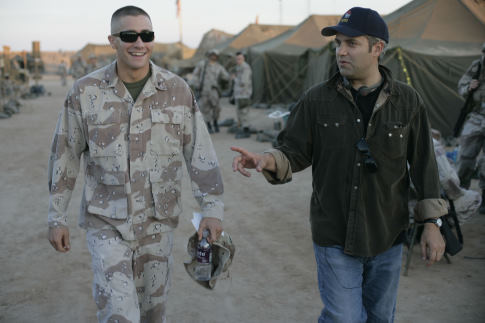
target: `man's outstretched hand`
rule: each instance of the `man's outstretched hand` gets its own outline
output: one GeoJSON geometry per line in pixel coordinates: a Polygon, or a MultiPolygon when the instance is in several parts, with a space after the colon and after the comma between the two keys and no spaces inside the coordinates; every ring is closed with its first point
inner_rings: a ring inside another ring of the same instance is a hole
{"type": "Polygon", "coordinates": [[[273,172],[276,170],[274,157],[270,154],[260,154],[252,153],[243,148],[239,147],[232,146],[231,150],[240,153],[240,155],[233,158],[233,172],[239,171],[243,175],[250,178],[251,174],[246,169],[256,169],[256,171],[261,172],[265,169],[273,172]]]}

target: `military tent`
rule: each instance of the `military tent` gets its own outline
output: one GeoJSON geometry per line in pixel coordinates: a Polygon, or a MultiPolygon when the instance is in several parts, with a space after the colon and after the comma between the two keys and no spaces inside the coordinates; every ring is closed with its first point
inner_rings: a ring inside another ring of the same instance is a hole
{"type": "MultiPolygon", "coordinates": [[[[464,101],[457,93],[457,82],[474,59],[479,57],[482,43],[485,42],[485,0],[415,0],[384,17],[390,31],[390,43],[387,51],[381,63],[391,69],[394,77],[413,86],[420,93],[428,110],[431,126],[441,131],[444,136],[448,136],[452,134],[454,126],[464,101]]],[[[314,72],[305,80],[308,86],[327,79],[330,75],[328,66],[335,66],[335,54],[332,46],[328,46],[327,50],[311,62],[314,66],[324,66],[318,72],[314,72]]]]}
{"type": "Polygon", "coordinates": [[[477,11],[473,10],[478,3],[473,1],[447,0],[415,0],[384,18],[388,24],[391,36],[390,49],[383,60],[383,64],[389,67],[396,77],[411,84],[421,95],[428,109],[431,125],[442,132],[446,136],[451,135],[464,100],[457,92],[457,85],[458,81],[473,60],[479,57],[482,43],[485,42],[485,20],[483,14],[485,10],[485,2],[481,1],[482,13],[481,18],[477,11]]]}
{"type": "Polygon", "coordinates": [[[236,52],[245,50],[249,47],[275,37],[288,30],[294,26],[287,25],[277,25],[255,24],[250,24],[237,34],[231,38],[219,44],[215,48],[218,50],[224,55],[234,55],[236,52]]]}
{"type": "Polygon", "coordinates": [[[204,59],[207,52],[209,50],[216,47],[219,44],[229,39],[235,35],[233,35],[216,29],[212,29],[204,34],[195,52],[191,57],[180,60],[173,61],[169,66],[169,69],[180,75],[184,75],[192,71],[195,66],[200,60],[204,59]]]}
{"type": "Polygon", "coordinates": [[[320,31],[324,26],[333,25],[337,23],[340,16],[318,15],[311,15],[298,25],[275,37],[259,44],[251,46],[248,50],[248,60],[253,70],[253,101],[258,102],[289,102],[294,101],[301,95],[308,70],[309,59],[319,54],[321,50],[332,38],[321,36],[320,31]]]}

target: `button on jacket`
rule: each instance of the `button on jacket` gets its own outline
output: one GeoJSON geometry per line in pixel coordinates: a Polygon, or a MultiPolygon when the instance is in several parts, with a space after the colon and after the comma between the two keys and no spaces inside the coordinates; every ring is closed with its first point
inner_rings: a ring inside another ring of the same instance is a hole
{"type": "Polygon", "coordinates": [[[181,209],[181,180],[183,163],[187,166],[193,193],[201,208],[203,215],[222,219],[223,213],[222,195],[223,191],[222,178],[214,149],[200,112],[188,85],[179,77],[150,63],[151,75],[135,103],[116,73],[116,62],[86,76],[75,82],[67,97],[59,117],[52,144],[49,165],[49,187],[50,193],[49,226],[66,225],[67,221],[66,211],[79,170],[81,155],[83,159],[85,182],[81,207],[80,225],[84,227],[95,226],[100,220],[116,226],[125,239],[132,240],[155,233],[169,231],[176,227],[181,209]]]}
{"type": "Polygon", "coordinates": [[[447,212],[446,202],[440,198],[439,179],[427,114],[420,96],[410,87],[398,81],[393,81],[387,68],[379,67],[385,83],[379,95],[367,128],[366,139],[370,148],[370,153],[377,163],[379,169],[374,173],[369,172],[364,165],[365,155],[355,147],[364,134],[363,118],[351,95],[350,90],[345,88],[339,73],[325,83],[314,86],[301,98],[293,110],[285,128],[279,136],[276,150],[268,151],[275,157],[277,169],[275,173],[263,172],[270,182],[276,184],[290,181],[293,173],[312,165],[313,185],[310,217],[313,241],[320,246],[342,245],[346,254],[368,257],[374,256],[390,248],[400,233],[407,228],[409,223],[408,200],[409,185],[411,179],[418,193],[417,218],[438,217],[447,212]]]}

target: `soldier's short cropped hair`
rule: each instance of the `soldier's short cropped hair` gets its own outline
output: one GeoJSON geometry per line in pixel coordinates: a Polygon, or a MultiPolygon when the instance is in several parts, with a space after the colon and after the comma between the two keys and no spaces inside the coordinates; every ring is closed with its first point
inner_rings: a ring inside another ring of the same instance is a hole
{"type": "Polygon", "coordinates": [[[113,26],[114,22],[118,20],[120,18],[126,16],[137,16],[141,15],[146,16],[151,22],[151,19],[147,12],[140,8],[135,6],[127,6],[120,8],[114,12],[111,18],[111,30],[113,33],[113,26]]]}

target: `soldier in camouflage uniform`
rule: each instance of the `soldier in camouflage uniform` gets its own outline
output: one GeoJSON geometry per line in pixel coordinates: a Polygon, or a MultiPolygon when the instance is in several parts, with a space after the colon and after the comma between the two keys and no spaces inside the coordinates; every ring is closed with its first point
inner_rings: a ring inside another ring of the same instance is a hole
{"type": "Polygon", "coordinates": [[[72,62],[70,70],[70,74],[71,74],[74,80],[78,79],[83,76],[86,75],[87,67],[83,60],[81,56],[77,56],[73,62],[72,62]]]}
{"type": "MultiPolygon", "coordinates": [[[[474,108],[473,112],[469,114],[468,118],[464,125],[460,138],[460,146],[458,162],[458,174],[463,187],[468,188],[472,177],[475,170],[477,157],[483,149],[485,145],[485,70],[484,66],[485,50],[485,42],[482,46],[482,56],[473,62],[459,81],[458,86],[459,94],[466,97],[472,90],[474,108]],[[478,78],[473,77],[479,72],[478,78]]],[[[482,204],[480,208],[480,213],[485,214],[485,159],[482,155],[478,162],[478,168],[480,180],[479,185],[482,192],[482,204]]]]}
{"type": "Polygon", "coordinates": [[[90,54],[88,58],[88,61],[86,65],[86,74],[88,74],[92,72],[101,67],[101,66],[98,65],[97,58],[95,54],[90,54]]]}
{"type": "Polygon", "coordinates": [[[248,116],[251,104],[252,86],[252,70],[248,63],[245,62],[245,58],[243,52],[238,52],[236,55],[236,64],[233,76],[234,82],[234,94],[237,110],[237,124],[238,130],[235,135],[236,139],[242,138],[246,138],[250,136],[250,131],[248,121],[248,116]]]}
{"type": "Polygon", "coordinates": [[[62,86],[66,86],[67,84],[67,66],[63,59],[58,67],[58,73],[61,79],[61,84],[62,86]]]}
{"type": "Polygon", "coordinates": [[[225,68],[217,62],[220,53],[216,50],[211,50],[208,54],[208,60],[204,60],[198,63],[194,70],[192,79],[190,84],[200,92],[199,104],[207,126],[210,133],[219,132],[218,121],[221,109],[219,103],[221,92],[219,84],[220,80],[229,81],[230,77],[225,68]],[[212,124],[215,126],[213,131],[212,124]]]}
{"type": "Polygon", "coordinates": [[[85,170],[85,183],[81,207],[80,226],[87,230],[87,244],[92,257],[92,266],[94,274],[93,293],[98,309],[99,322],[165,322],[165,304],[169,288],[172,259],[173,231],[177,226],[181,212],[181,188],[182,166],[186,164],[194,195],[201,208],[203,216],[199,229],[199,240],[204,229],[210,230],[209,242],[215,241],[222,231],[223,205],[222,201],[223,185],[218,161],[202,117],[189,86],[178,76],[155,65],[149,60],[153,45],[152,25],[148,14],[140,8],[128,6],[117,10],[112,16],[110,42],[116,53],[117,61],[76,81],[67,96],[55,130],[49,163],[49,183],[50,199],[48,219],[49,229],[49,240],[54,248],[61,252],[69,251],[70,245],[66,211],[79,170],[81,156],[85,170]]]}

